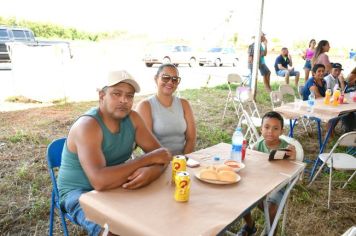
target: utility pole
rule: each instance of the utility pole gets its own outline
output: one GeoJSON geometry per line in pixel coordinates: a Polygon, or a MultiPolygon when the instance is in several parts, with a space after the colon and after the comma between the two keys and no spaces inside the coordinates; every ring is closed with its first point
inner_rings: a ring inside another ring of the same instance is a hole
{"type": "Polygon", "coordinates": [[[263,18],[264,0],[258,0],[258,13],[259,13],[256,20],[258,24],[258,28],[256,30],[254,46],[254,55],[253,59],[252,76],[251,84],[252,92],[254,100],[256,100],[257,86],[258,72],[260,61],[260,56],[261,38],[262,24],[263,18]]]}

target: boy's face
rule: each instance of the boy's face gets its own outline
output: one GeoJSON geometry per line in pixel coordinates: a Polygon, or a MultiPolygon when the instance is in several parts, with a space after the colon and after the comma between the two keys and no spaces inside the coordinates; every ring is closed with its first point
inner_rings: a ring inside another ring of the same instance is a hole
{"type": "Polygon", "coordinates": [[[275,142],[279,140],[279,136],[282,135],[283,131],[281,124],[281,123],[278,119],[274,118],[270,118],[266,117],[263,121],[263,123],[261,129],[262,136],[264,137],[265,141],[270,142],[275,142]]]}

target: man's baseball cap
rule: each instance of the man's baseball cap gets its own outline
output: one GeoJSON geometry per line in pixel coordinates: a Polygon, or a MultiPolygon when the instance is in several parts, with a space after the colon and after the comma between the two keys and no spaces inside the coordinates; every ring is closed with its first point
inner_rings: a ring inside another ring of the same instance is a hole
{"type": "Polygon", "coordinates": [[[101,85],[101,89],[105,88],[103,87],[108,87],[113,86],[121,82],[130,84],[135,90],[136,93],[140,92],[140,87],[139,85],[133,77],[127,71],[123,70],[118,70],[116,71],[110,71],[107,77],[106,81],[102,87],[101,85]]]}
{"type": "Polygon", "coordinates": [[[343,70],[342,65],[339,63],[330,63],[332,64],[332,68],[334,68],[338,69],[343,70]]]}

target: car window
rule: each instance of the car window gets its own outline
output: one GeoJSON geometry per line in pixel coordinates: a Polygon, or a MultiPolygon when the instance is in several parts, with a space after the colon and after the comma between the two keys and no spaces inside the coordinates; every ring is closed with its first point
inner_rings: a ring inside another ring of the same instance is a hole
{"type": "Polygon", "coordinates": [[[14,38],[20,40],[26,40],[26,36],[23,30],[12,30],[13,32],[14,38]]]}
{"type": "Polygon", "coordinates": [[[222,50],[222,48],[212,48],[207,52],[221,52],[222,50]]]}
{"type": "Polygon", "coordinates": [[[6,29],[0,29],[0,38],[3,39],[9,39],[9,36],[6,29]]]}
{"type": "Polygon", "coordinates": [[[186,52],[191,52],[192,50],[190,47],[186,46],[182,46],[183,51],[186,52]]]}

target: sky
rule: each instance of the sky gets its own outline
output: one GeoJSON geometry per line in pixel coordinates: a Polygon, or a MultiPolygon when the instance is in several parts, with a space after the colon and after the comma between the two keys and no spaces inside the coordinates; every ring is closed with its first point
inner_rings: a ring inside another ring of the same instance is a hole
{"type": "MultiPolygon", "coordinates": [[[[22,19],[60,24],[64,26],[73,27],[90,32],[124,30],[135,33],[145,33],[157,39],[176,37],[191,39],[195,39],[224,37],[232,32],[238,32],[240,39],[249,39],[256,32],[258,11],[257,0],[224,0],[216,1],[184,0],[175,1],[167,0],[131,0],[125,1],[115,0],[33,0],[29,1],[23,0],[0,0],[0,17],[15,17],[22,19]],[[229,24],[225,23],[225,19],[230,16],[233,11],[229,24]]],[[[263,30],[269,38],[278,38],[287,46],[296,40],[308,40],[314,38],[318,40],[327,39],[332,46],[356,47],[356,30],[351,30],[354,25],[354,11],[356,7],[356,0],[265,0],[263,19],[263,30]]]]}

